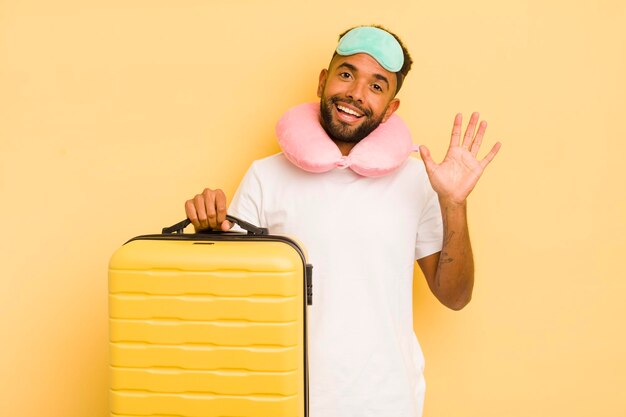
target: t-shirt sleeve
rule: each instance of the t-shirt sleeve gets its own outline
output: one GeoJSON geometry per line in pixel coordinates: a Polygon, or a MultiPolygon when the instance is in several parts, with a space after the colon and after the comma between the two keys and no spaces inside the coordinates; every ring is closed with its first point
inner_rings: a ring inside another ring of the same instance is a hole
{"type": "Polygon", "coordinates": [[[443,240],[443,227],[440,207],[437,195],[428,183],[426,203],[422,211],[418,228],[415,252],[415,259],[420,259],[437,252],[441,251],[443,240]]]}
{"type": "Polygon", "coordinates": [[[258,226],[265,227],[261,220],[262,218],[261,212],[262,194],[261,184],[258,177],[253,163],[244,176],[229,206],[228,213],[233,216],[258,226]]]}

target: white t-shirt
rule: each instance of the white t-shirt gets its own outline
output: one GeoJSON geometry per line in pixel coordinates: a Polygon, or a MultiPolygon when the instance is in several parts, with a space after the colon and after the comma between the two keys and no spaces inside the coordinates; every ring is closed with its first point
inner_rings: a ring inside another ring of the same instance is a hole
{"type": "Polygon", "coordinates": [[[242,181],[229,209],[229,214],[269,229],[271,234],[282,234],[296,237],[306,247],[313,270],[313,305],[308,309],[310,386],[310,417],[420,417],[422,412],[425,386],[423,378],[424,359],[413,329],[412,310],[412,280],[415,260],[442,250],[441,215],[436,193],[431,188],[422,161],[411,158],[397,171],[379,178],[363,177],[348,169],[337,169],[324,173],[308,173],[294,166],[280,153],[253,163],[242,181]]]}

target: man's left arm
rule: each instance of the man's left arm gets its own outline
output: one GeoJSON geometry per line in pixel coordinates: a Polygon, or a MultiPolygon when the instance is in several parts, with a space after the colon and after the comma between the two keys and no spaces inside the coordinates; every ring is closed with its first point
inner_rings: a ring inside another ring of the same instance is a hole
{"type": "Polygon", "coordinates": [[[472,295],[474,279],[474,266],[467,221],[467,198],[488,164],[494,158],[501,146],[499,141],[480,162],[477,157],[487,125],[485,121],[481,122],[476,132],[479,114],[474,112],[471,117],[462,142],[461,143],[462,115],[457,113],[454,122],[449,149],[443,161],[439,165],[432,160],[429,150],[424,146],[420,146],[420,153],[425,165],[430,182],[438,197],[441,210],[443,226],[443,243],[441,251],[418,260],[419,265],[425,276],[432,292],[443,304],[452,309],[459,310],[469,303],[472,295]]]}

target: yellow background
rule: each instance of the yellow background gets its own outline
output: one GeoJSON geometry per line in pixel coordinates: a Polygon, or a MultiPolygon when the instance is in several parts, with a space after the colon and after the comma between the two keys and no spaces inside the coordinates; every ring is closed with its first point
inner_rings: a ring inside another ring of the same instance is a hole
{"type": "Polygon", "coordinates": [[[625,295],[626,177],[626,2],[615,0],[584,2],[527,0],[521,1],[427,2],[423,1],[297,2],[282,0],[258,1],[69,1],[0,0],[0,275],[0,415],[7,416],[102,417],[107,415],[107,263],[112,252],[131,236],[153,232],[184,217],[183,202],[207,186],[222,186],[230,196],[252,160],[278,151],[273,132],[276,119],[290,106],[315,99],[317,76],[329,60],[339,32],[361,23],[381,23],[402,36],[416,63],[403,88],[399,113],[413,130],[414,142],[428,144],[437,160],[444,155],[454,113],[478,110],[490,122],[485,147],[500,139],[504,146],[470,198],[470,223],[477,263],[473,303],[459,313],[439,306],[419,275],[416,283],[415,327],[426,355],[427,392],[425,417],[577,417],[626,415],[625,295]]]}

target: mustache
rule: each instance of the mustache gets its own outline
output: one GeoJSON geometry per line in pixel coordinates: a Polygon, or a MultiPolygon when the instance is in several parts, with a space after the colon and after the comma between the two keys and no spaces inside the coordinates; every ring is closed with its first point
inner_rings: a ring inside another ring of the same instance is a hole
{"type": "Polygon", "coordinates": [[[367,116],[371,117],[372,113],[371,111],[364,108],[359,104],[353,100],[349,99],[345,99],[336,97],[332,97],[331,100],[332,104],[343,103],[348,104],[358,109],[367,116]]]}

